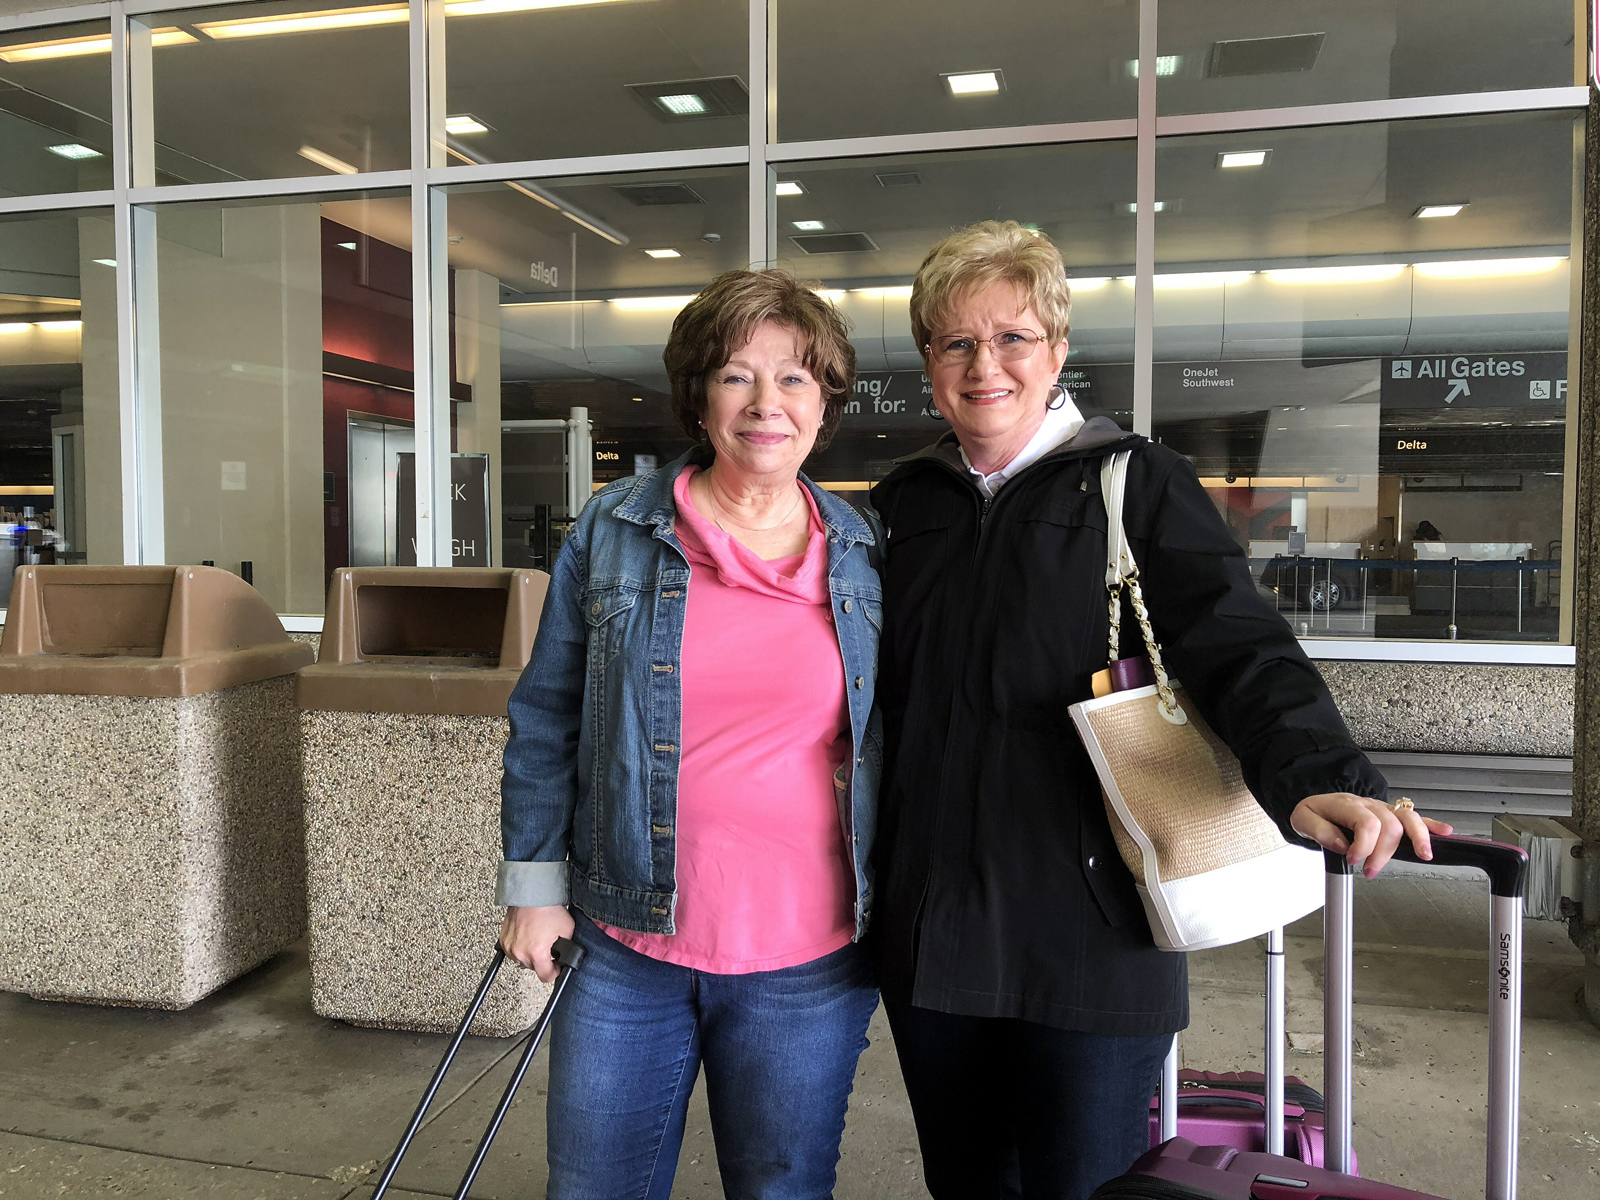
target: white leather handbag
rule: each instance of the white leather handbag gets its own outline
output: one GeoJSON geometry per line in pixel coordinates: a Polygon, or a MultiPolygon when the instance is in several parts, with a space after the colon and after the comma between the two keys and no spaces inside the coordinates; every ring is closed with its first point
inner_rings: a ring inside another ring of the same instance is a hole
{"type": "Polygon", "coordinates": [[[1127,593],[1140,626],[1154,684],[1111,692],[1110,678],[1128,675],[1119,669],[1097,675],[1096,698],[1070,706],[1070,712],[1099,776],[1110,823],[1120,853],[1133,875],[1158,948],[1174,951],[1198,950],[1246,940],[1285,925],[1321,907],[1324,894],[1322,854],[1289,844],[1246,786],[1238,760],[1204,721],[1177,683],[1168,678],[1151,624],[1122,518],[1128,451],[1107,458],[1100,477],[1108,521],[1107,584],[1110,608],[1110,662],[1118,665],[1122,595],[1127,593]]]}

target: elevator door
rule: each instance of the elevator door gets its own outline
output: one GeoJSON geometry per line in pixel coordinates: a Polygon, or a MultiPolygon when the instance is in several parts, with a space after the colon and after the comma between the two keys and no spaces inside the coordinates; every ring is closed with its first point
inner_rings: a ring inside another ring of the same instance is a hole
{"type": "Polygon", "coordinates": [[[349,561],[352,566],[396,565],[396,517],[398,458],[401,454],[414,452],[414,432],[411,423],[365,416],[349,417],[349,561]]]}

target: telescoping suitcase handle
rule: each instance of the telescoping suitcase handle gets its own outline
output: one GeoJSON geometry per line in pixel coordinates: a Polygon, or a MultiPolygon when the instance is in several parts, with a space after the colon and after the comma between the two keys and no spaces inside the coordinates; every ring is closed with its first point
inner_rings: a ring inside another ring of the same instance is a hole
{"type": "MultiPolygon", "coordinates": [[[[1434,834],[1432,865],[1469,866],[1486,872],[1491,883],[1491,969],[1489,985],[1490,1060],[1488,1094],[1488,1138],[1485,1193],[1487,1200],[1514,1200],[1517,1189],[1520,1039],[1522,980],[1522,919],[1528,857],[1521,848],[1482,839],[1434,834]]],[[[1353,1004],[1353,870],[1342,855],[1326,852],[1324,1062],[1326,1169],[1348,1174],[1351,1167],[1353,1004]]],[[[1394,858],[1420,864],[1421,860],[1405,838],[1394,858]]]]}
{"type": "MultiPolygon", "coordinates": [[[[559,937],[553,944],[552,955],[558,969],[557,979],[545,1007],[528,1035],[523,1052],[455,1194],[455,1200],[465,1199],[509,1110],[573,972],[582,963],[585,953],[575,942],[559,937]]],[[[378,1200],[385,1196],[393,1178],[421,1125],[453,1060],[483,1004],[506,957],[505,949],[497,943],[494,955],[467,1010],[407,1127],[370,1198],[378,1200]]]]}

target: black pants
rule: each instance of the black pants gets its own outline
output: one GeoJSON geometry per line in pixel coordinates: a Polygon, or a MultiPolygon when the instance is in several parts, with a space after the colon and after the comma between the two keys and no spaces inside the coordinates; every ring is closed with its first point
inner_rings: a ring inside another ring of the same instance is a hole
{"type": "Polygon", "coordinates": [[[927,1187],[934,1200],[1085,1200],[1098,1185],[1124,1172],[1149,1147],[1149,1107],[1172,1036],[1118,1037],[1067,1031],[1015,1019],[966,1017],[900,1004],[887,1004],[887,1010],[918,1133],[927,1187]]]}

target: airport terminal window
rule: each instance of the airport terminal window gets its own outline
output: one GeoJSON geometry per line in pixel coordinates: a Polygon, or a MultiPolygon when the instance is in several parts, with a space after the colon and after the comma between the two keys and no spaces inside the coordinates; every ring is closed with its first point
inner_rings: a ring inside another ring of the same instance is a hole
{"type": "Polygon", "coordinates": [[[888,473],[893,459],[931,443],[948,427],[928,400],[921,353],[911,337],[908,305],[912,278],[931,246],[954,228],[998,214],[1035,225],[1059,245],[1075,282],[1069,356],[1062,380],[1082,408],[1131,424],[1133,289],[1129,281],[1134,253],[1135,152],[1132,142],[1103,142],[1060,147],[1027,147],[940,154],[785,164],[778,178],[778,263],[803,279],[816,280],[849,321],[858,355],[858,388],[833,444],[808,466],[814,477],[854,499],[865,500],[865,489],[888,473]]]}
{"type": "Polygon", "coordinates": [[[410,166],[407,5],[393,1],[360,7],[300,3],[230,4],[140,17],[151,31],[156,183],[202,183],[402,169],[410,166]]]}
{"type": "Polygon", "coordinates": [[[0,610],[7,606],[15,566],[30,563],[120,563],[123,556],[114,243],[111,211],[98,209],[0,219],[0,610]]]}
{"type": "Polygon", "coordinates": [[[329,571],[339,566],[392,564],[405,528],[397,497],[398,454],[409,451],[413,412],[409,201],[404,197],[367,197],[268,203],[169,205],[156,209],[162,442],[166,557],[172,563],[210,563],[247,576],[280,613],[322,613],[329,571]]]}
{"type": "Polygon", "coordinates": [[[977,5],[967,0],[896,0],[863,5],[847,0],[787,0],[776,7],[777,136],[784,141],[1112,119],[1134,117],[1137,102],[1138,6],[1133,0],[1042,5],[1003,0],[977,5]]]}
{"type": "Polygon", "coordinates": [[[0,196],[34,195],[106,189],[112,186],[111,83],[111,43],[109,22],[100,21],[0,33],[0,196]]]}
{"type": "Polygon", "coordinates": [[[744,0],[650,0],[644,3],[519,4],[492,0],[450,0],[444,5],[447,67],[445,134],[451,165],[747,144],[749,111],[748,12],[744,0]]]}
{"type": "Polygon", "coordinates": [[[1280,107],[1417,96],[1568,86],[1582,82],[1585,41],[1581,7],[1564,0],[1528,0],[1512,5],[1493,0],[1361,0],[1357,3],[1299,0],[1268,5],[1239,0],[1221,3],[1168,0],[1161,4],[1158,31],[1159,110],[1168,114],[1280,107]]]}
{"type": "Polygon", "coordinates": [[[593,486],[662,465],[690,446],[670,412],[662,353],[672,322],[686,301],[718,273],[748,265],[746,171],[741,167],[665,173],[593,176],[449,188],[448,223],[455,309],[456,379],[472,388],[473,402],[455,405],[458,449],[488,455],[493,527],[501,531],[493,565],[547,567],[566,520],[563,422],[583,408],[593,424],[593,486]]]}
{"type": "Polygon", "coordinates": [[[1259,583],[1302,635],[1549,640],[1558,637],[1565,421],[1567,410],[1574,122],[1569,114],[1530,114],[1165,139],[1158,146],[1154,436],[1188,455],[1249,556],[1259,583]],[[1257,166],[1230,166],[1235,155],[1251,155],[1257,166]]]}

